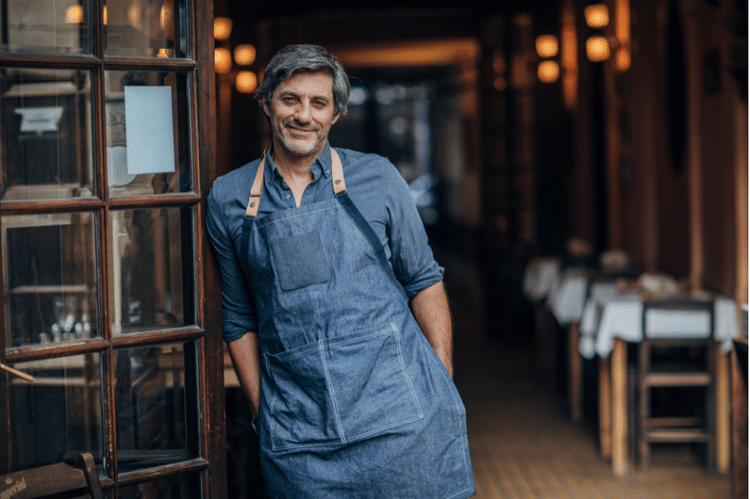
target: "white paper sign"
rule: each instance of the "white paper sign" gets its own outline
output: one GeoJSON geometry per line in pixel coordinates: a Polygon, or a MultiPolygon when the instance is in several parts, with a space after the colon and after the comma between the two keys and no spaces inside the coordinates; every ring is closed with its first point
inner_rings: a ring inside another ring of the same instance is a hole
{"type": "Polygon", "coordinates": [[[165,86],[125,86],[125,104],[127,156],[127,173],[131,174],[175,172],[173,122],[171,87],[165,86]]]}
{"type": "Polygon", "coordinates": [[[15,113],[21,115],[21,119],[20,132],[35,132],[39,133],[46,132],[53,132],[58,130],[58,124],[63,112],[63,107],[38,107],[34,108],[16,108],[15,113]]]}

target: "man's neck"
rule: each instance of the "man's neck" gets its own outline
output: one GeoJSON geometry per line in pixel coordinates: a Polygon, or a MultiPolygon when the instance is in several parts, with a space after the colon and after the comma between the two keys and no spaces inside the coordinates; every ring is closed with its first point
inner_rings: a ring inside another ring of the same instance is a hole
{"type": "Polygon", "coordinates": [[[306,179],[312,180],[312,165],[321,153],[323,149],[314,151],[311,154],[302,156],[291,153],[283,148],[275,144],[272,153],[273,159],[282,176],[289,181],[301,180],[306,179]]]}
{"type": "Polygon", "coordinates": [[[322,149],[314,152],[309,155],[302,156],[293,154],[275,144],[272,152],[272,156],[276,166],[294,195],[296,205],[300,207],[303,194],[307,186],[313,181],[314,177],[312,170],[312,165],[322,151],[322,149]]]}

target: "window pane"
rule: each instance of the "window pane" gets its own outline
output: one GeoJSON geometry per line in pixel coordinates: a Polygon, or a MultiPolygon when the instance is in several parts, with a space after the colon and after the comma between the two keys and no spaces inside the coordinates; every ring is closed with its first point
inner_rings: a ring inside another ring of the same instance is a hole
{"type": "Polygon", "coordinates": [[[81,340],[98,336],[97,276],[95,258],[95,225],[93,212],[2,216],[2,238],[6,347],[14,347],[81,340]]]}
{"type": "MultiPolygon", "coordinates": [[[[118,499],[192,499],[202,497],[202,490],[200,478],[200,474],[193,474],[189,475],[181,475],[162,479],[150,482],[124,487],[118,489],[118,499]]],[[[110,495],[107,497],[114,497],[110,495]]]]}
{"type": "Polygon", "coordinates": [[[100,354],[86,354],[75,356],[40,360],[14,364],[13,367],[35,377],[35,382],[27,382],[15,377],[8,378],[9,393],[10,433],[12,452],[12,471],[56,463],[82,452],[91,452],[100,465],[103,445],[102,399],[100,361],[100,354]]]}
{"type": "Polygon", "coordinates": [[[188,192],[192,190],[192,176],[190,144],[189,79],[188,74],[168,72],[127,71],[106,71],[105,76],[107,131],[107,160],[109,192],[111,196],[128,196],[188,192]]]}
{"type": "Polygon", "coordinates": [[[0,137],[2,153],[0,159],[3,175],[3,200],[56,199],[92,195],[94,175],[92,153],[92,75],[87,71],[20,68],[0,68],[0,111],[2,130],[0,137]]]}
{"type": "Polygon", "coordinates": [[[111,299],[110,298],[113,334],[137,332],[149,329],[190,325],[194,324],[194,282],[192,208],[163,208],[114,211],[110,211],[111,299]]]}
{"type": "Polygon", "coordinates": [[[89,33],[89,26],[91,15],[88,2],[81,2],[77,0],[1,0],[0,19],[4,32],[1,49],[6,52],[17,52],[61,54],[70,54],[91,53],[89,33]]]}
{"type": "Polygon", "coordinates": [[[188,3],[184,0],[107,0],[105,9],[107,13],[105,29],[106,37],[105,56],[144,57],[174,57],[183,58],[188,56],[188,33],[186,9],[188,3]]]}
{"type": "Polygon", "coordinates": [[[118,450],[118,470],[124,472],[184,461],[198,456],[198,421],[196,348],[194,342],[186,343],[135,348],[115,351],[115,385],[116,423],[118,450]]]}

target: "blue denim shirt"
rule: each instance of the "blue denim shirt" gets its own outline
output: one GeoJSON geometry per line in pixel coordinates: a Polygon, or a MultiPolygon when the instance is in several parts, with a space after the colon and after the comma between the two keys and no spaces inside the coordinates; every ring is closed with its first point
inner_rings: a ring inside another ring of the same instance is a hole
{"type": "MultiPolygon", "coordinates": [[[[395,272],[409,298],[442,279],[443,268],[438,266],[428,245],[425,231],[405,181],[391,163],[381,156],[337,148],[342,161],[347,190],[352,200],[376,233],[395,272]]],[[[219,263],[221,277],[223,336],[226,342],[238,339],[249,331],[257,331],[257,315],[250,288],[238,256],[244,215],[251,185],[260,162],[258,159],[217,179],[208,196],[207,229],[219,263]]],[[[258,218],[268,214],[296,207],[294,196],[269,154],[267,160],[263,189],[258,218]]],[[[333,199],[334,195],[331,182],[331,163],[330,150],[327,146],[312,166],[313,180],[304,191],[301,206],[333,199]]]]}

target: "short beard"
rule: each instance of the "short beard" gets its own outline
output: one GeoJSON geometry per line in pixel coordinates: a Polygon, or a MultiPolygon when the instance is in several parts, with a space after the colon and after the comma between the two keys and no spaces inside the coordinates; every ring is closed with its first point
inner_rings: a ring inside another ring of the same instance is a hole
{"type": "Polygon", "coordinates": [[[294,118],[287,118],[280,126],[274,125],[275,130],[274,131],[280,145],[288,152],[299,157],[304,157],[312,155],[314,153],[319,153],[322,149],[324,144],[327,139],[327,134],[315,142],[309,147],[301,147],[291,140],[287,140],[287,138],[283,132],[283,128],[290,124],[295,126],[295,127],[318,132],[320,131],[320,127],[316,125],[308,126],[300,126],[294,122],[294,118]]]}

